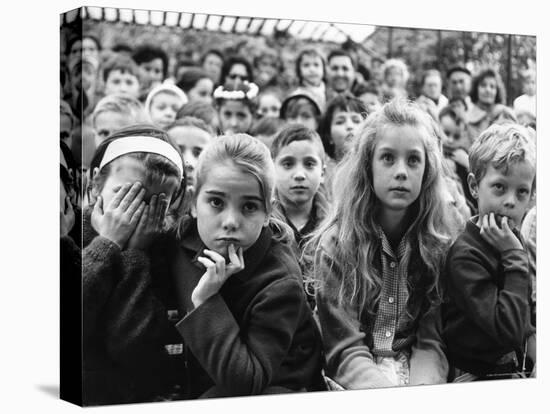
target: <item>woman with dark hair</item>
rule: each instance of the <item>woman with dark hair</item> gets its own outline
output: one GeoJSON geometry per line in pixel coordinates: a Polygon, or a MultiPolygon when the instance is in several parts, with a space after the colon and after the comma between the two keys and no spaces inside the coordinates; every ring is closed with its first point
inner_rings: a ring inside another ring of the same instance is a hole
{"type": "Polygon", "coordinates": [[[466,115],[468,124],[468,128],[472,141],[476,139],[482,131],[489,127],[496,114],[501,111],[505,101],[505,91],[503,83],[497,71],[489,68],[479,73],[473,80],[470,96],[473,104],[466,115]]]}
{"type": "Polygon", "coordinates": [[[221,76],[222,70],[224,64],[225,58],[224,54],[220,51],[216,49],[210,49],[205,52],[201,59],[201,66],[208,74],[216,86],[218,85],[221,80],[221,76]]]}
{"type": "Polygon", "coordinates": [[[228,87],[236,87],[240,84],[246,82],[253,82],[253,68],[249,61],[245,58],[239,55],[235,55],[228,58],[223,67],[221,75],[222,84],[228,87]]]}

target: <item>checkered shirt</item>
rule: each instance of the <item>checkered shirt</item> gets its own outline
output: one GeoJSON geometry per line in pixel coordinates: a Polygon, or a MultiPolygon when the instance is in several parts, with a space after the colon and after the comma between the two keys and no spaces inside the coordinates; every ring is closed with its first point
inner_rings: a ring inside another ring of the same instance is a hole
{"type": "Polygon", "coordinates": [[[397,354],[394,350],[399,350],[409,339],[400,334],[394,342],[396,334],[405,330],[409,318],[406,312],[406,305],[408,298],[407,274],[411,251],[408,234],[405,235],[398,245],[396,255],[382,229],[378,226],[378,233],[382,246],[381,260],[382,266],[382,287],[372,333],[373,337],[373,353],[382,356],[393,356],[397,354]]]}

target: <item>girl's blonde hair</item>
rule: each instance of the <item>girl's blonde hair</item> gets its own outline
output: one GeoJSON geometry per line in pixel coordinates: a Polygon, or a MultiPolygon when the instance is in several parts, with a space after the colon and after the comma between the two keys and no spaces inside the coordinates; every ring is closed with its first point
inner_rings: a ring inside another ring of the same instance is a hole
{"type": "Polygon", "coordinates": [[[273,215],[273,200],[275,181],[275,169],[268,147],[260,141],[246,134],[223,135],[215,139],[199,156],[196,172],[196,180],[194,192],[194,203],[209,172],[212,168],[221,164],[230,162],[237,167],[244,173],[252,175],[258,182],[266,213],[269,218],[269,222],[274,232],[274,238],[279,241],[291,242],[294,236],[290,227],[285,223],[273,215]]]}
{"type": "Polygon", "coordinates": [[[317,288],[340,304],[352,303],[358,311],[374,315],[382,284],[382,273],[380,257],[381,243],[377,228],[377,214],[380,205],[373,187],[372,161],[376,146],[389,127],[416,126],[424,131],[422,135],[426,160],[420,195],[409,208],[411,245],[412,250],[408,273],[409,297],[407,308],[408,314],[417,314],[426,296],[432,304],[440,300],[438,277],[446,251],[456,232],[456,226],[446,208],[443,193],[442,156],[432,122],[427,114],[414,103],[401,100],[393,100],[383,106],[380,110],[368,117],[354,142],[354,148],[349,151],[337,170],[333,184],[333,205],[327,217],[313,235],[306,247],[314,257],[313,276],[317,288]]]}

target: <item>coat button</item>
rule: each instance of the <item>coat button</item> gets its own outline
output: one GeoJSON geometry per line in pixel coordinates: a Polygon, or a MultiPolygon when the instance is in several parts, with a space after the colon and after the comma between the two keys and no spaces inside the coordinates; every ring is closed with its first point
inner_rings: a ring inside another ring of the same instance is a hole
{"type": "Polygon", "coordinates": [[[393,270],[394,267],[395,269],[396,263],[392,261],[391,263],[390,261],[390,266],[393,270]]]}
{"type": "Polygon", "coordinates": [[[394,303],[394,298],[393,297],[389,297],[388,300],[388,301],[390,304],[394,303]]]}
{"type": "Polygon", "coordinates": [[[391,335],[391,332],[390,331],[386,331],[385,335],[388,339],[391,335]]]}

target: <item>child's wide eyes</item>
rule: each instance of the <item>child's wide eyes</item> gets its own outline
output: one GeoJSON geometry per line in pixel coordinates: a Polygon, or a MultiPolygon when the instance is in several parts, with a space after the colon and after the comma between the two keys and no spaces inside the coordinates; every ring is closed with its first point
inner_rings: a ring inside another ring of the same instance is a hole
{"type": "Polygon", "coordinates": [[[243,209],[245,213],[251,213],[255,212],[259,210],[259,206],[256,203],[252,202],[248,202],[244,204],[243,209]]]}
{"type": "Polygon", "coordinates": [[[419,164],[420,162],[420,158],[417,156],[412,156],[410,157],[409,158],[409,163],[410,165],[415,166],[419,164]]]}
{"type": "Polygon", "coordinates": [[[388,153],[384,153],[386,154],[382,154],[381,158],[384,162],[389,163],[393,162],[394,158],[392,154],[388,153]]]}
{"type": "Polygon", "coordinates": [[[223,200],[219,198],[215,197],[208,199],[210,205],[215,208],[218,209],[223,207],[223,200]]]}

